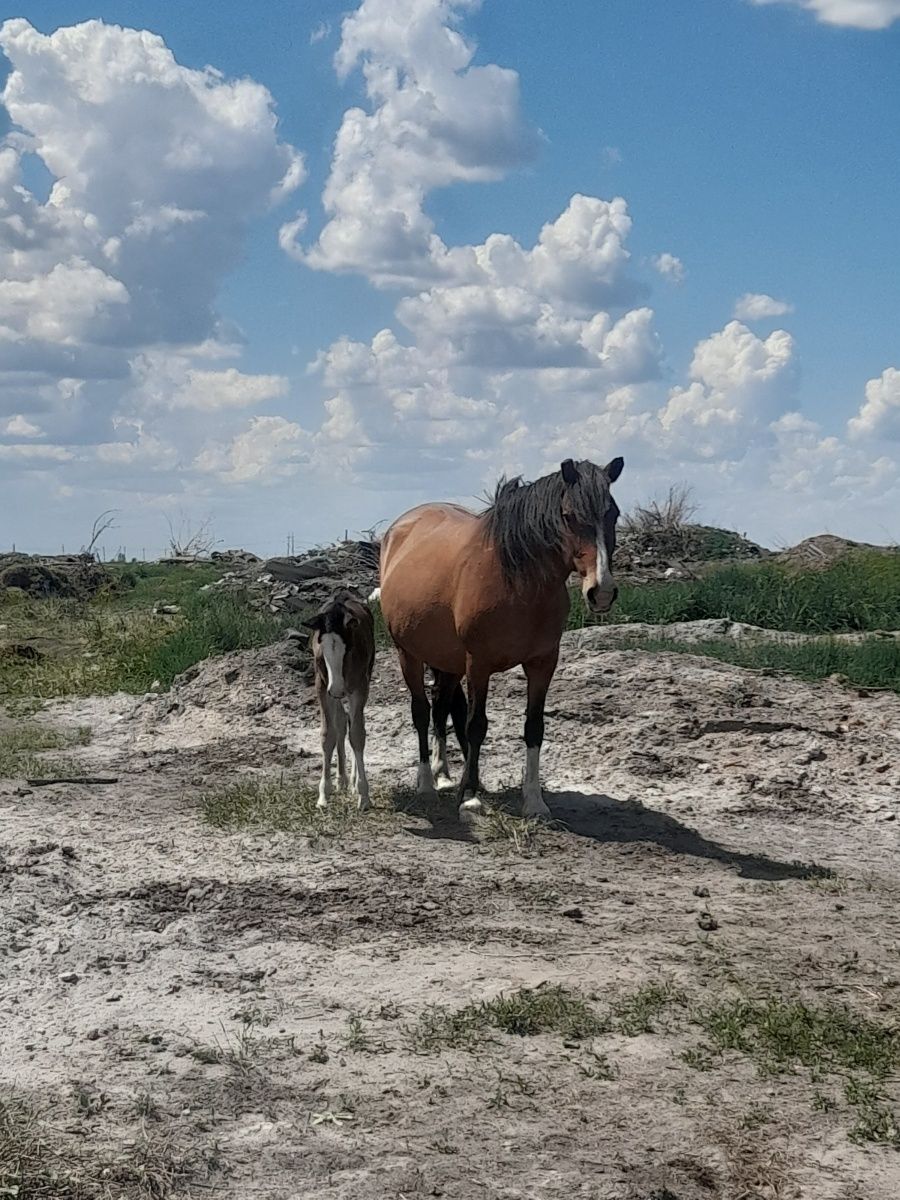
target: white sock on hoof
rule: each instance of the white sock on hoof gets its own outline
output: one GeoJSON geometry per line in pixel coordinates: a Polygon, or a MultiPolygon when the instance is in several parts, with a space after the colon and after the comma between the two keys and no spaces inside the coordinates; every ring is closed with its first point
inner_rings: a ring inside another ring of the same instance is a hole
{"type": "Polygon", "coordinates": [[[522,792],[523,798],[523,815],[527,817],[550,817],[550,811],[543,798],[540,782],[540,771],[539,767],[540,747],[531,747],[526,750],[526,766],[522,792]]]}

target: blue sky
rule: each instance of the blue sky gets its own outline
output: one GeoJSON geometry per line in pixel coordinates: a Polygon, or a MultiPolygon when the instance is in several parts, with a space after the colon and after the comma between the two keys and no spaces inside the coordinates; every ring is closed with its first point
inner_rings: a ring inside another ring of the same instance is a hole
{"type": "Polygon", "coordinates": [[[627,503],[685,479],[694,485],[706,520],[738,524],[765,541],[790,540],[826,527],[865,538],[897,537],[900,384],[898,166],[900,12],[893,0],[802,0],[761,4],[738,0],[575,0],[549,8],[532,0],[394,0],[365,0],[348,28],[344,5],[271,3],[259,14],[226,0],[211,21],[194,7],[144,3],[24,4],[20,11],[35,33],[7,39],[12,127],[33,140],[12,142],[33,201],[23,219],[40,231],[49,183],[63,161],[79,184],[51,208],[92,215],[90,244],[67,227],[32,257],[8,250],[7,336],[18,357],[0,361],[0,500],[7,504],[0,540],[50,549],[55,541],[77,542],[96,510],[117,507],[123,544],[159,546],[168,516],[210,517],[222,539],[274,551],[290,528],[307,543],[393,515],[424,497],[475,495],[503,470],[541,472],[561,449],[581,457],[627,456],[620,494],[627,503]],[[195,121],[204,122],[206,152],[229,162],[211,185],[207,168],[153,183],[158,211],[184,207],[166,193],[194,196],[173,251],[170,230],[136,231],[121,214],[146,210],[143,170],[195,121]],[[94,19],[160,35],[166,46],[151,56],[172,100],[157,111],[152,84],[129,78],[135,43],[92,25],[85,35],[116,77],[115,92],[96,103],[74,66],[85,47],[77,37],[38,38],[94,19]],[[579,212],[552,243],[559,260],[485,271],[452,257],[503,232],[527,252],[578,196],[626,202],[630,228],[596,205],[579,212]],[[205,66],[267,88],[279,126],[266,134],[250,116],[236,133],[194,102],[192,88],[205,66]],[[335,152],[335,137],[354,105],[366,114],[365,137],[377,139],[371,246],[356,228],[358,194],[371,158],[335,152]],[[127,238],[161,238],[151,277],[178,315],[162,339],[146,326],[147,253],[127,257],[127,238]],[[381,214],[394,211],[440,238],[436,252],[378,242],[381,214]],[[304,156],[306,179],[270,208],[263,201],[286,166],[289,146],[304,156]],[[485,76],[482,94],[440,30],[464,37],[476,71],[496,63],[519,78],[485,76]],[[400,94],[367,93],[360,64],[399,72],[400,94]],[[342,171],[338,221],[329,223],[321,198],[330,174],[342,171]],[[592,237],[608,236],[613,257],[569,266],[592,237]],[[334,55],[352,34],[356,57],[343,80],[335,74],[334,55]],[[736,301],[747,292],[764,298],[759,315],[734,319],[736,301]],[[74,346],[96,368],[58,366],[58,350],[74,346]],[[308,222],[286,249],[278,235],[301,208],[308,222]],[[176,335],[183,328],[210,327],[204,353],[176,335]],[[117,170],[117,137],[145,150],[117,170]],[[417,116],[436,86],[438,118],[417,116]],[[404,174],[417,181],[420,199],[409,201],[404,174]],[[87,307],[58,299],[61,282],[87,307]],[[609,327],[633,312],[620,334],[608,343],[609,327]],[[388,328],[400,348],[372,344],[388,328]],[[75,259],[86,274],[52,272],[75,259]],[[65,116],[72,94],[78,94],[78,120],[65,116]],[[192,296],[191,260],[204,284],[192,296]],[[417,150],[407,153],[411,112],[417,150]],[[216,238],[191,237],[215,224],[216,238]]]}

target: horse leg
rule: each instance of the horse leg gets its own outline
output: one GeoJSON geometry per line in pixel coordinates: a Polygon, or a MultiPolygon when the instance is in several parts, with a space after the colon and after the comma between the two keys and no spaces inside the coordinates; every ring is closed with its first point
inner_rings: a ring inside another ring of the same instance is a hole
{"type": "Polygon", "coordinates": [[[360,693],[353,693],[349,700],[349,738],[354,757],[354,788],[357,794],[359,811],[366,811],[370,806],[369,790],[364,763],[364,754],[366,735],[364,711],[365,697],[360,693]]]}
{"type": "Polygon", "coordinates": [[[433,736],[431,764],[436,786],[445,787],[451,785],[446,745],[446,726],[456,691],[459,687],[459,679],[451,674],[434,670],[435,683],[432,708],[433,736]]]}
{"type": "Polygon", "coordinates": [[[321,809],[326,808],[333,791],[332,778],[332,760],[337,740],[333,716],[332,704],[329,697],[325,696],[322,702],[321,716],[322,773],[320,781],[317,807],[321,809]]]}
{"type": "Polygon", "coordinates": [[[411,715],[418,737],[419,758],[418,762],[417,791],[420,795],[434,792],[434,781],[429,756],[429,734],[430,706],[425,686],[424,673],[424,663],[398,648],[398,654],[404,679],[411,694],[411,715]]]}
{"type": "Polygon", "coordinates": [[[347,788],[348,783],[346,755],[347,717],[342,701],[332,701],[333,707],[333,722],[335,729],[339,787],[344,792],[347,788]]]}
{"type": "Polygon", "coordinates": [[[454,729],[464,760],[468,758],[468,739],[466,731],[467,719],[467,703],[465,694],[459,682],[457,682],[451,700],[451,717],[454,729]]]}
{"type": "Polygon", "coordinates": [[[551,814],[543,799],[540,781],[540,754],[544,733],[544,713],[546,696],[558,662],[558,648],[551,654],[524,664],[527,681],[527,703],[525,727],[526,761],[523,789],[523,815],[546,817],[551,814]]]}
{"type": "Polygon", "coordinates": [[[473,667],[470,660],[467,666],[468,707],[466,728],[467,750],[466,763],[458,791],[459,806],[461,817],[482,812],[483,807],[477,796],[479,788],[479,766],[480,752],[487,730],[486,704],[490,675],[473,667]]]}

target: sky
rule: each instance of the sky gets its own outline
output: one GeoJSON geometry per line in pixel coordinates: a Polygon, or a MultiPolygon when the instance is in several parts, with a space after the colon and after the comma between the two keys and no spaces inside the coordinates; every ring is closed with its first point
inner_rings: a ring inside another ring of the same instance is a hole
{"type": "Polygon", "coordinates": [[[221,0],[213,23],[202,7],[138,0],[26,2],[0,31],[0,546],[46,552],[83,546],[100,511],[116,510],[104,547],[150,557],[164,549],[170,524],[188,530],[207,522],[221,543],[271,554],[371,528],[430,498],[477,503],[502,474],[537,478],[569,457],[627,462],[616,492],[620,508],[689,484],[702,518],[778,547],[825,530],[877,542],[900,540],[900,0],[559,0],[364,0],[356,5],[270,0],[262,10],[221,0]]]}

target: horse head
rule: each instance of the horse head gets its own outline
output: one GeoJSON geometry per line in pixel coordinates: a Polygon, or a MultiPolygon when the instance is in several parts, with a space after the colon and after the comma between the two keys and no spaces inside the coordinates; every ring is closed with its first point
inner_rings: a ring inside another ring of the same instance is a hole
{"type": "Polygon", "coordinates": [[[582,579],[582,593],[588,610],[597,616],[610,610],[618,594],[612,572],[612,559],[616,544],[616,523],[620,514],[609,487],[618,479],[624,466],[623,457],[615,457],[603,469],[588,461],[577,463],[569,459],[560,464],[563,483],[563,514],[568,532],[566,553],[571,555],[572,566],[582,579]]]}

